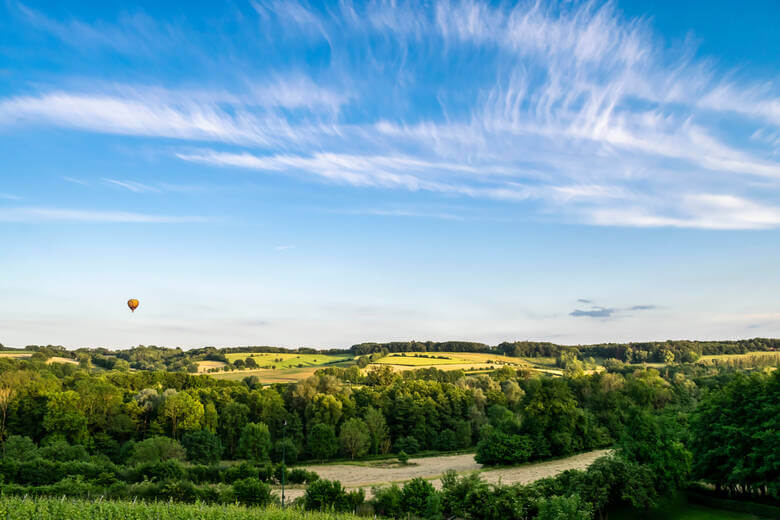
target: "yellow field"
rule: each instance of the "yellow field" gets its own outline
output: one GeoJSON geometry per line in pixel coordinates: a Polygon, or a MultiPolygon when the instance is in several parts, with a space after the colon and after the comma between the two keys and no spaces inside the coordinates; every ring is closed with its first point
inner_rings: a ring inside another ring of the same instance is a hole
{"type": "Polygon", "coordinates": [[[198,369],[198,373],[202,373],[207,372],[212,369],[220,369],[227,364],[220,361],[198,361],[197,363],[198,369]]]}
{"type": "MultiPolygon", "coordinates": [[[[0,352],[0,357],[13,358],[18,358],[22,359],[31,357],[33,353],[27,352],[0,352]]],[[[78,364],[78,361],[69,358],[59,357],[52,357],[46,360],[46,364],[57,363],[78,364]]]]}
{"type": "Polygon", "coordinates": [[[407,370],[415,368],[428,368],[433,367],[443,370],[463,370],[493,368],[497,368],[503,365],[516,366],[529,366],[523,360],[502,355],[483,353],[449,352],[410,353],[403,355],[399,353],[393,353],[378,360],[372,364],[390,366],[397,370],[407,370]],[[422,357],[424,355],[431,357],[422,357]]]}
{"type": "Polygon", "coordinates": [[[57,363],[74,364],[78,364],[78,361],[69,358],[59,357],[52,357],[46,360],[47,365],[48,364],[57,363]]]}
{"type": "Polygon", "coordinates": [[[721,360],[750,359],[760,356],[775,357],[780,363],[780,352],[766,351],[758,351],[756,352],[751,352],[743,354],[733,354],[711,355],[705,355],[701,356],[700,361],[721,360]]]}
{"type": "Polygon", "coordinates": [[[353,359],[353,355],[345,354],[332,355],[318,354],[273,353],[231,353],[225,356],[232,363],[239,359],[253,358],[261,368],[268,368],[275,367],[279,369],[298,367],[298,365],[311,366],[319,366],[334,362],[341,362],[353,359]]]}
{"type": "Polygon", "coordinates": [[[246,377],[257,376],[261,383],[269,384],[297,382],[313,375],[315,371],[323,368],[323,366],[308,366],[300,368],[272,369],[248,370],[240,370],[225,372],[219,372],[208,374],[216,379],[235,380],[241,380],[246,377]]]}

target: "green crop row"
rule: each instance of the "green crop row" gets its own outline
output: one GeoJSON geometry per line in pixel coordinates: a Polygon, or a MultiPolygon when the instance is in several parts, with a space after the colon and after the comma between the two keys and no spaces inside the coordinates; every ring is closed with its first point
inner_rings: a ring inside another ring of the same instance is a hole
{"type": "Polygon", "coordinates": [[[50,498],[26,498],[3,496],[0,500],[0,520],[27,520],[33,518],[39,520],[209,520],[354,520],[359,517],[346,514],[310,512],[290,508],[283,510],[277,507],[265,508],[255,508],[232,505],[217,506],[200,504],[157,503],[106,501],[91,501],[50,498]]]}

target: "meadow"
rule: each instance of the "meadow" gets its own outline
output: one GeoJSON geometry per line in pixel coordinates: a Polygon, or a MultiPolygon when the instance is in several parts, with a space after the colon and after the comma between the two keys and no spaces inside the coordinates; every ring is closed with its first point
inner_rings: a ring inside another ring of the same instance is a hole
{"type": "Polygon", "coordinates": [[[408,352],[406,353],[392,353],[373,361],[369,367],[373,365],[388,366],[397,371],[426,368],[436,368],[442,370],[481,370],[498,368],[505,365],[516,367],[530,367],[530,365],[521,359],[497,354],[468,352],[408,352]]]}
{"type": "Polygon", "coordinates": [[[307,378],[314,375],[316,371],[323,368],[323,365],[310,365],[310,366],[286,368],[238,370],[227,372],[221,372],[209,373],[208,375],[217,379],[236,381],[240,381],[247,377],[257,377],[260,383],[264,384],[285,383],[293,383],[307,378]]]}
{"type": "Polygon", "coordinates": [[[313,375],[316,370],[329,366],[346,366],[353,363],[354,356],[348,353],[342,354],[273,353],[260,352],[252,353],[229,353],[224,355],[229,363],[244,362],[250,358],[256,363],[256,367],[227,371],[223,371],[223,367],[228,366],[225,362],[205,360],[197,363],[198,373],[204,373],[218,379],[233,380],[241,380],[246,377],[256,376],[263,384],[284,383],[295,382],[313,375]]]}

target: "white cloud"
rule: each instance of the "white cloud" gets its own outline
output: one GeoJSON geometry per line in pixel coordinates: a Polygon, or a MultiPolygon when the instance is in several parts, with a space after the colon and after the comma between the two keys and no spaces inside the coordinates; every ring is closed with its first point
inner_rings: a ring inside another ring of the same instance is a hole
{"type": "Polygon", "coordinates": [[[66,176],[62,176],[61,179],[67,182],[84,186],[89,186],[89,183],[83,180],[70,177],[66,176]]]}
{"type": "Polygon", "coordinates": [[[150,192],[154,193],[158,193],[160,190],[156,187],[133,181],[124,180],[108,179],[102,179],[107,183],[111,185],[120,187],[126,189],[135,193],[146,193],[150,192]]]}
{"type": "Polygon", "coordinates": [[[427,177],[445,176],[449,173],[473,173],[478,169],[456,164],[429,162],[406,156],[373,156],[321,153],[310,156],[286,155],[258,156],[247,153],[235,153],[207,150],[194,153],[176,153],[177,157],[187,161],[268,171],[283,171],[310,173],[334,182],[363,187],[399,188],[414,191],[421,190],[445,194],[463,195],[478,198],[488,198],[502,200],[526,200],[533,195],[533,189],[514,183],[505,183],[498,185],[478,185],[431,180],[427,177]]]}
{"type": "Polygon", "coordinates": [[[0,208],[0,222],[43,222],[47,221],[60,222],[122,223],[204,223],[213,219],[200,216],[177,216],[148,214],[129,212],[84,210],[34,207],[15,207],[11,208],[0,208]]]}
{"type": "MultiPolygon", "coordinates": [[[[45,92],[0,99],[0,125],[45,124],[96,132],[224,143],[232,149],[179,152],[179,159],[213,165],[312,176],[342,185],[415,191],[509,202],[539,201],[533,210],[566,221],[582,218],[597,225],[670,226],[721,229],[777,228],[775,213],[780,165],[780,95],[771,79],[746,78],[698,56],[690,40],[673,50],[655,34],[647,19],[626,19],[611,2],[582,2],[497,4],[472,0],[436,2],[432,5],[388,2],[348,3],[321,10],[305,2],[255,1],[252,5],[270,45],[276,35],[286,42],[301,35],[310,45],[323,38],[330,47],[328,68],[315,74],[295,60],[284,74],[266,70],[262,81],[246,80],[230,86],[235,90],[98,85],[91,90],[45,92]],[[433,67],[453,69],[453,78],[468,77],[471,82],[433,79],[425,73],[433,67]],[[718,193],[742,202],[733,206],[695,194],[718,193]],[[414,110],[426,92],[435,93],[432,109],[414,110]]],[[[76,28],[84,41],[97,38],[97,28],[75,23],[60,25],[29,12],[26,16],[44,30],[61,35],[65,26],[76,28]]],[[[158,188],[111,178],[112,183],[140,192],[158,188]]],[[[149,41],[131,30],[124,36],[149,41]]]]}
{"type": "Polygon", "coordinates": [[[648,227],[681,227],[719,230],[738,229],[767,229],[780,227],[780,207],[763,205],[756,202],[729,195],[705,194],[683,196],[676,206],[664,213],[649,211],[643,208],[633,207],[618,209],[594,209],[589,216],[591,222],[598,225],[648,227]]]}

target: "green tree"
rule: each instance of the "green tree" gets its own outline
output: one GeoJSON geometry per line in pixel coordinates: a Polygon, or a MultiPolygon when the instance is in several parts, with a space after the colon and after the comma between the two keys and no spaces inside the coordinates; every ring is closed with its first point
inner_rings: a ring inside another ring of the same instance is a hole
{"type": "MultiPolygon", "coordinates": [[[[678,422],[676,417],[666,415],[658,416],[647,410],[635,408],[631,410],[626,426],[626,431],[617,444],[617,452],[619,457],[648,471],[652,478],[652,488],[659,497],[669,496],[687,483],[691,467],[692,455],[685,447],[682,441],[685,432],[683,426],[678,422]]],[[[652,500],[647,504],[652,506],[652,500]]]]}
{"type": "Polygon", "coordinates": [[[255,463],[263,462],[270,460],[271,438],[268,427],[263,423],[249,423],[243,428],[239,442],[239,453],[247,459],[255,463]]]}
{"type": "Polygon", "coordinates": [[[227,452],[230,456],[235,456],[239,437],[244,427],[249,421],[248,419],[250,411],[249,407],[243,403],[231,402],[224,409],[220,414],[219,430],[223,438],[226,442],[227,452]]]}
{"type": "Polygon", "coordinates": [[[187,431],[194,430],[199,428],[204,415],[204,407],[199,401],[186,392],[179,392],[165,398],[160,412],[161,416],[167,420],[171,427],[171,434],[173,438],[178,438],[181,431],[187,431]]]}
{"type": "Polygon", "coordinates": [[[368,451],[371,444],[371,436],[365,422],[357,418],[348,419],[343,425],[339,437],[340,443],[343,451],[353,459],[364,456],[368,451]]]}
{"type": "Polygon", "coordinates": [[[210,401],[204,405],[204,410],[203,425],[205,429],[213,433],[216,433],[219,422],[219,416],[215,406],[213,402],[210,401]]]}
{"type": "Polygon", "coordinates": [[[377,454],[390,445],[386,442],[389,437],[389,432],[385,418],[382,412],[370,406],[365,413],[365,423],[370,436],[370,451],[377,454]]]}
{"type": "Polygon", "coordinates": [[[536,520],[591,520],[593,517],[593,509],[591,505],[582,500],[582,498],[577,494],[568,496],[556,496],[541,499],[538,504],[539,510],[539,514],[536,520]]]}
{"type": "Polygon", "coordinates": [[[185,460],[186,452],[180,443],[174,439],[167,437],[159,436],[155,436],[136,443],[133,446],[130,461],[136,464],[155,462],[160,462],[168,460],[185,460]]]}
{"type": "Polygon", "coordinates": [[[776,370],[769,374],[736,374],[721,388],[708,395],[699,406],[692,419],[691,426],[696,477],[711,483],[719,490],[726,490],[732,494],[742,493],[780,497],[780,394],[780,371],[776,370]]]}
{"type": "Polygon", "coordinates": [[[4,456],[11,460],[24,461],[32,459],[36,457],[38,449],[34,442],[29,437],[16,435],[10,435],[3,444],[4,456]]]}
{"type": "Polygon", "coordinates": [[[335,396],[329,394],[317,393],[306,407],[305,415],[310,422],[318,423],[324,423],[335,427],[338,423],[343,413],[343,402],[335,396]]]}
{"type": "Polygon", "coordinates": [[[308,449],[312,456],[317,459],[323,460],[335,454],[338,448],[336,436],[332,426],[322,423],[318,423],[312,427],[308,435],[308,449]]]}
{"type": "Polygon", "coordinates": [[[283,457],[286,464],[292,464],[297,461],[299,453],[299,449],[296,443],[291,438],[286,438],[284,439],[280,439],[275,442],[272,451],[272,459],[276,462],[281,462],[283,457]]]}
{"type": "Polygon", "coordinates": [[[224,449],[219,438],[208,430],[201,430],[199,431],[189,432],[183,435],[182,444],[185,448],[187,453],[187,459],[191,461],[203,464],[213,464],[219,461],[224,449]]]}
{"type": "Polygon", "coordinates": [[[87,419],[81,409],[81,403],[79,394],[74,391],[70,390],[63,392],[56,392],[49,397],[46,407],[46,412],[43,421],[43,425],[46,430],[53,434],[63,434],[70,442],[79,442],[84,441],[87,437],[87,419]]]}

